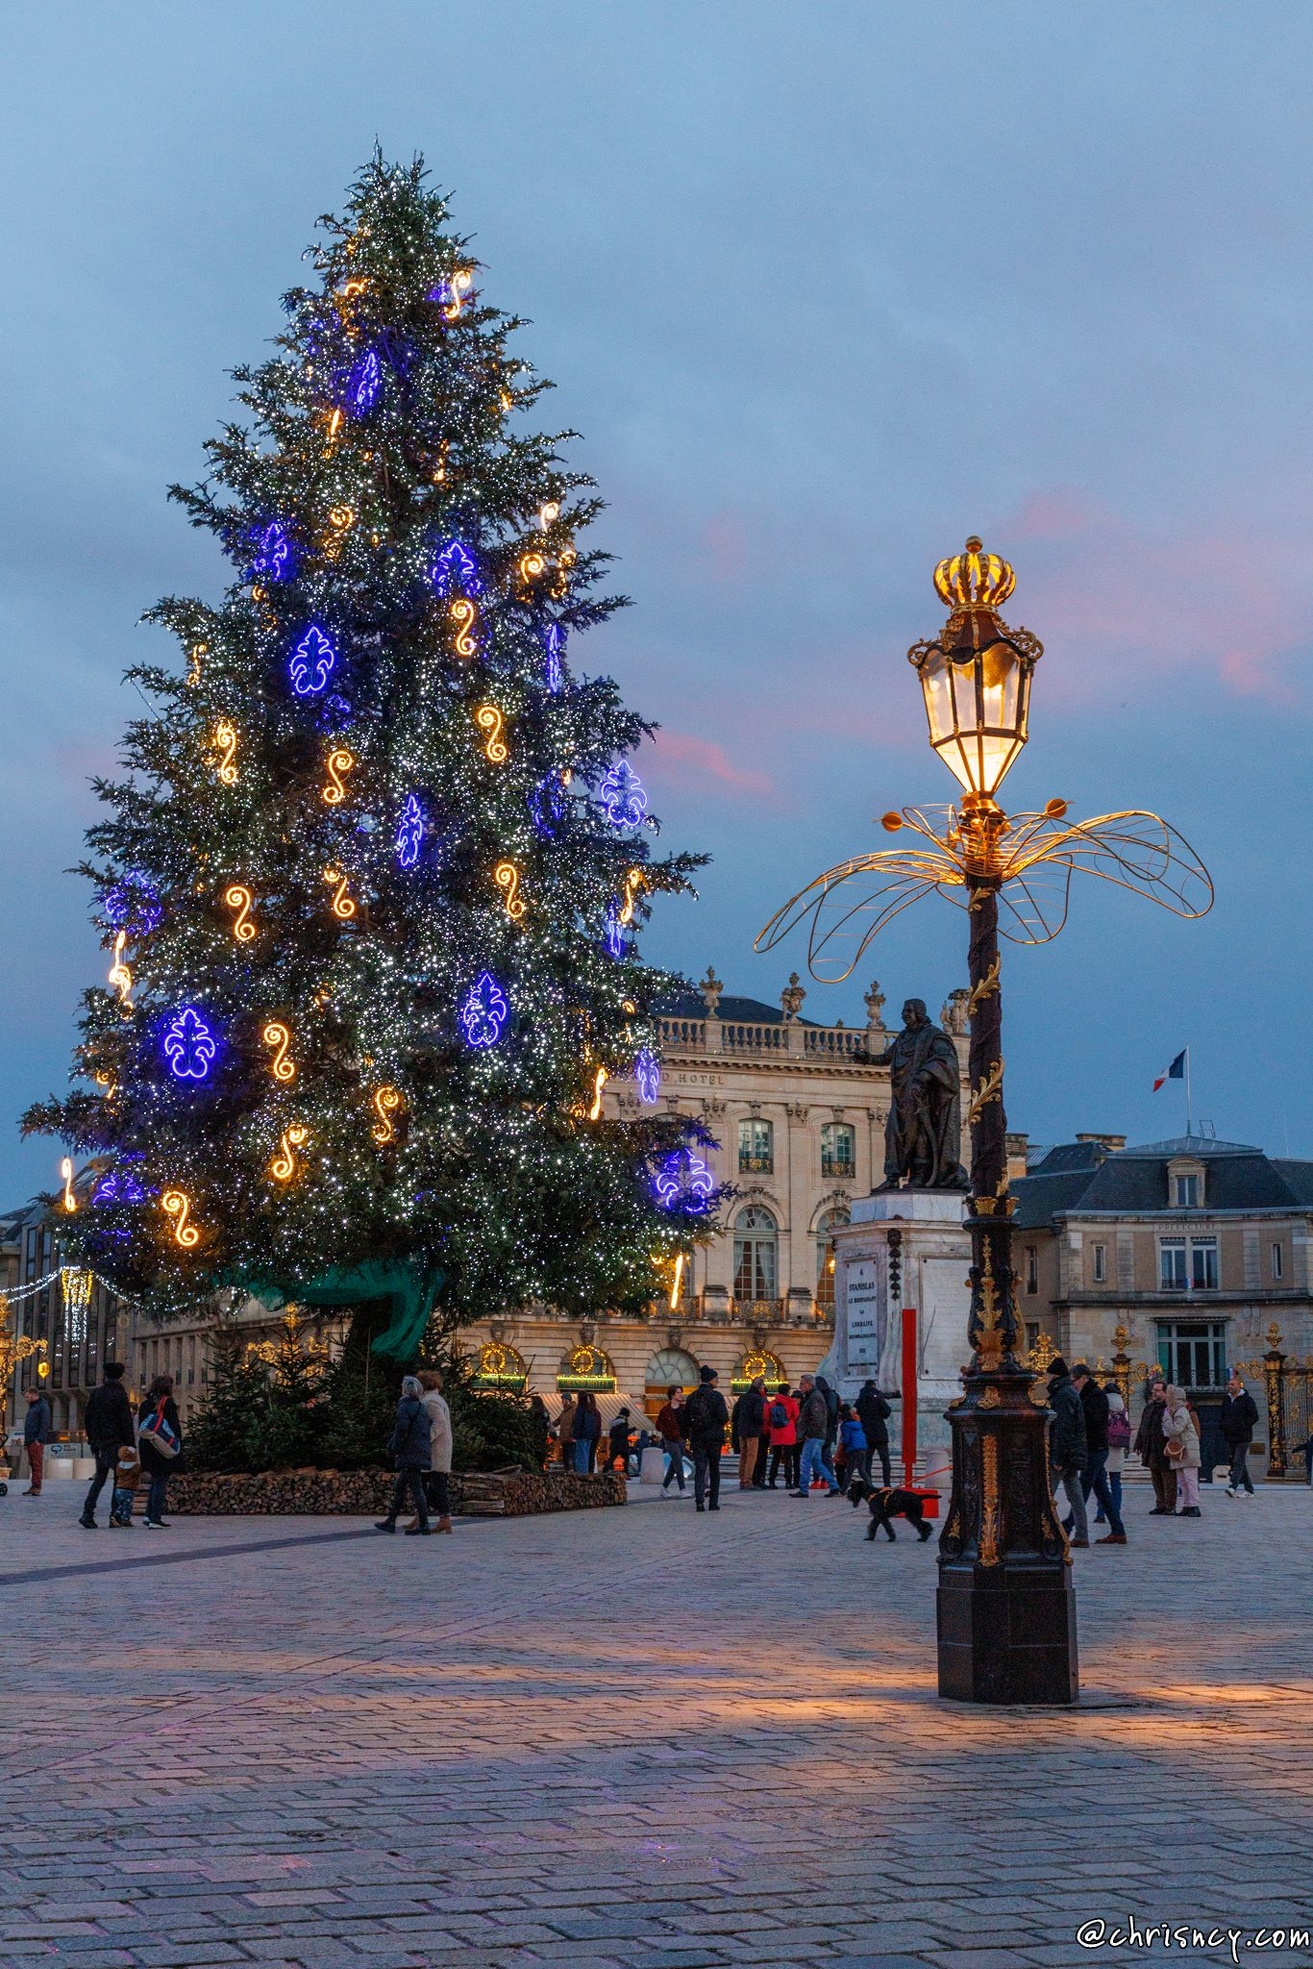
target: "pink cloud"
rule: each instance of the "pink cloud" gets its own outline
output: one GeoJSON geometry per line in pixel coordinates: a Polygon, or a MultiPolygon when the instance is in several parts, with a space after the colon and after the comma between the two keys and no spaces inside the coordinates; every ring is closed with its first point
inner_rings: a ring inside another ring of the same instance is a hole
{"type": "Polygon", "coordinates": [[[654,742],[662,776],[686,787],[710,778],[736,794],[773,799],[777,797],[775,785],[766,773],[737,765],[717,742],[687,733],[662,728],[654,742]]]}

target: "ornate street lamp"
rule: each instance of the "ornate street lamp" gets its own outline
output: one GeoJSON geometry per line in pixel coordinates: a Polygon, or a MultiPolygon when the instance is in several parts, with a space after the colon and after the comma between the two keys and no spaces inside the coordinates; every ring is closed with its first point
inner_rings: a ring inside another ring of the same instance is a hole
{"type": "Polygon", "coordinates": [[[1036,944],[1056,935],[1065,921],[1071,873],[1079,868],[1134,890],[1185,917],[1198,917],[1212,905],[1212,881],[1187,843],[1156,815],[1132,810],[1069,825],[1064,801],[1053,800],[1040,812],[1007,817],[994,796],[1027,740],[1030,686],[1043,647],[1027,630],[1010,631],[997,612],[1015,586],[1013,569],[972,537],[963,552],[935,568],[935,587],[950,613],[939,636],[908,651],[921,680],[932,746],[965,790],[957,806],[885,814],[883,827],[919,836],[916,845],[858,857],[822,875],[776,914],[756,942],[765,950],[810,917],[809,968],[823,982],[847,977],[883,924],[922,896],[936,890],[969,913],[969,954],[971,1190],[966,1221],[972,1253],[964,1394],[950,1406],[954,1481],[940,1545],[938,1594],[939,1692],[946,1697],[992,1703],[1070,1703],[1078,1693],[1075,1608],[1069,1548],[1053,1503],[1046,1445],[1048,1411],[1031,1400],[1032,1371],[1019,1355],[1003,1088],[999,936],[1036,944]]]}

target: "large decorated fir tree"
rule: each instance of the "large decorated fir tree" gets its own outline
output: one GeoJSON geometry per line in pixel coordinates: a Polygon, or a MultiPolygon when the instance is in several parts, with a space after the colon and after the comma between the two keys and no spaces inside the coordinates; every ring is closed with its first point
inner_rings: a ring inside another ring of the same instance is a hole
{"type": "Polygon", "coordinates": [[[435,1304],[448,1323],[537,1298],[576,1311],[648,1302],[715,1202],[689,1123],[658,1111],[652,1009],[673,980],[639,962],[636,937],[654,891],[685,887],[692,858],[654,859],[646,794],[628,756],[652,728],[624,706],[612,681],[576,669],[577,637],[621,604],[595,590],[607,557],[578,545],[601,504],[559,455],[562,438],[526,430],[524,414],[546,386],[508,346],[518,322],[482,302],[478,268],[419,164],[397,169],[376,156],[313,256],[319,284],[289,293],[275,357],[236,375],[249,416],[209,445],[209,479],[173,494],[217,537],[237,572],[221,608],[171,598],[151,612],[181,643],[182,673],[145,665],[129,673],[160,708],[128,729],[124,778],[97,786],[112,813],[87,836],[111,977],[87,995],[71,1095],[32,1109],[24,1122],[97,1159],[90,1201],[64,1227],[88,1266],[164,1315],[225,1284],[315,1304],[393,1298],[392,1352],[411,1349],[435,1304]],[[602,1114],[606,1078],[633,1075],[644,1106],[627,1120],[602,1114]]]}

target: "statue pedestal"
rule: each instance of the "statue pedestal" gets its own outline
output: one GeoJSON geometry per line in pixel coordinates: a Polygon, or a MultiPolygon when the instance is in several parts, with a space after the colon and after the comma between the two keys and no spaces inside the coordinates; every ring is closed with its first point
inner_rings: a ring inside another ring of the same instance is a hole
{"type": "MultiPolygon", "coordinates": [[[[962,1391],[961,1370],[971,1357],[968,1341],[970,1238],[964,1226],[966,1196],[956,1191],[903,1189],[854,1199],[850,1224],[835,1229],[835,1360],[840,1396],[851,1401],[869,1375],[891,1399],[901,1384],[901,1330],[889,1290],[889,1232],[894,1229],[901,1235],[901,1304],[918,1308],[918,1442],[922,1468],[942,1466],[949,1460],[950,1430],[944,1411],[962,1391]]],[[[892,1454],[898,1455],[901,1400],[895,1400],[890,1433],[892,1454]]]]}

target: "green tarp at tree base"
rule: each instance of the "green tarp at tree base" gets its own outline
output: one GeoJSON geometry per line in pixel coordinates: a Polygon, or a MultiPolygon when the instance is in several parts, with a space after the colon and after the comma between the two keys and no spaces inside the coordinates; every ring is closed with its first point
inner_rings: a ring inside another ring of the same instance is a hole
{"type": "Polygon", "coordinates": [[[311,1307],[350,1306],[385,1298],[392,1300],[392,1316],[389,1325],[372,1340],[371,1351],[379,1356],[400,1361],[410,1360],[417,1350],[445,1276],[441,1270],[421,1272],[406,1264],[372,1261],[351,1269],[333,1269],[308,1282],[287,1282],[249,1275],[227,1277],[222,1283],[250,1292],[275,1308],[290,1302],[311,1307]]]}

